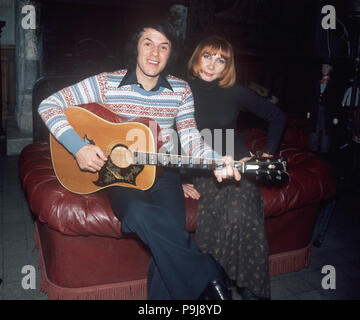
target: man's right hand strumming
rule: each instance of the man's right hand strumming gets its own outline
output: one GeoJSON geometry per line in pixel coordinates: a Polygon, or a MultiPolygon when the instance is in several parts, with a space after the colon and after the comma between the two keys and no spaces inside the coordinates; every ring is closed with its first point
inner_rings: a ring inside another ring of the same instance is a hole
{"type": "Polygon", "coordinates": [[[103,166],[107,160],[103,152],[98,146],[89,144],[83,147],[76,153],[75,158],[81,170],[93,172],[96,172],[100,170],[103,166]]]}

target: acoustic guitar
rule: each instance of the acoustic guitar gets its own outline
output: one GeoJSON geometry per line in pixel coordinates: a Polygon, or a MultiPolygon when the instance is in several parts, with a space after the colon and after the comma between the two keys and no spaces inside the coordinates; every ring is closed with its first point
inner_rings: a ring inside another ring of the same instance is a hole
{"type": "MultiPolygon", "coordinates": [[[[83,139],[100,147],[108,159],[100,171],[95,173],[81,170],[73,156],[50,134],[50,143],[51,157],[55,173],[60,183],[67,189],[74,193],[83,194],[89,194],[108,187],[117,186],[146,190],[152,187],[157,175],[157,167],[167,167],[212,170],[224,167],[224,162],[220,159],[212,159],[170,154],[158,152],[162,147],[160,126],[154,120],[147,118],[135,118],[130,121],[126,121],[111,111],[100,105],[92,104],[90,110],[80,107],[68,107],[65,112],[70,124],[83,139]],[[110,120],[103,119],[104,115],[110,120]]],[[[282,181],[287,175],[286,168],[287,164],[286,158],[253,158],[246,162],[234,161],[233,166],[246,176],[264,177],[268,180],[282,181]]]]}

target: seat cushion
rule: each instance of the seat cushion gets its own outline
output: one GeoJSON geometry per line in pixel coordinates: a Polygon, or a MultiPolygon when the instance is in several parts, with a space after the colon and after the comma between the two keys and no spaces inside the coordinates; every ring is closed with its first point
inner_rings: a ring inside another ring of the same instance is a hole
{"type": "MultiPolygon", "coordinates": [[[[288,162],[288,182],[280,186],[268,184],[261,187],[264,204],[265,218],[282,215],[288,211],[314,204],[330,198],[334,196],[336,192],[336,181],[333,169],[330,164],[324,161],[316,154],[283,141],[279,148],[279,155],[286,158],[288,162]]],[[[249,134],[248,139],[248,148],[253,152],[264,149],[267,137],[265,132],[254,128],[249,134]]]]}

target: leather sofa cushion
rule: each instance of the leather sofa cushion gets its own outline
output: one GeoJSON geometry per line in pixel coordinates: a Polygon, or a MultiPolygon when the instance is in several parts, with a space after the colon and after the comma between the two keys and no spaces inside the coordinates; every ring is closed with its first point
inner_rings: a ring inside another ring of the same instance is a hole
{"type": "MultiPolygon", "coordinates": [[[[288,183],[280,187],[268,185],[261,188],[263,197],[265,212],[265,217],[281,215],[287,211],[313,204],[329,198],[335,195],[336,187],[334,172],[330,164],[326,163],[317,155],[305,149],[306,145],[300,148],[288,143],[290,138],[295,140],[294,128],[286,128],[284,135],[283,142],[279,148],[279,154],[287,159],[288,163],[288,173],[289,179],[288,183]]],[[[247,146],[254,153],[259,150],[263,150],[266,143],[266,134],[263,130],[253,129],[249,132],[247,146]]],[[[306,142],[308,136],[305,131],[297,130],[297,136],[299,141],[306,142]]]]}

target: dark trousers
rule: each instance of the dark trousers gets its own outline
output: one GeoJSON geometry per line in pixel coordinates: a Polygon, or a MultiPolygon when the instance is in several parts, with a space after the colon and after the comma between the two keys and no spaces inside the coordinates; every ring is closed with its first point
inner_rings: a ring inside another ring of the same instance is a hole
{"type": "Polygon", "coordinates": [[[320,105],[319,106],[317,118],[316,131],[311,133],[311,146],[310,144],[311,151],[316,152],[320,151],[321,153],[325,153],[329,152],[331,144],[331,140],[330,136],[327,131],[326,126],[326,110],[324,106],[320,105]]]}
{"type": "Polygon", "coordinates": [[[120,187],[109,188],[109,194],[112,207],[117,217],[121,220],[123,232],[135,232],[149,248],[152,254],[148,272],[148,299],[197,299],[207,286],[211,280],[215,279],[220,273],[220,267],[210,256],[201,252],[190,235],[185,229],[185,200],[178,172],[168,170],[164,171],[151,189],[144,191],[120,187]]]}

